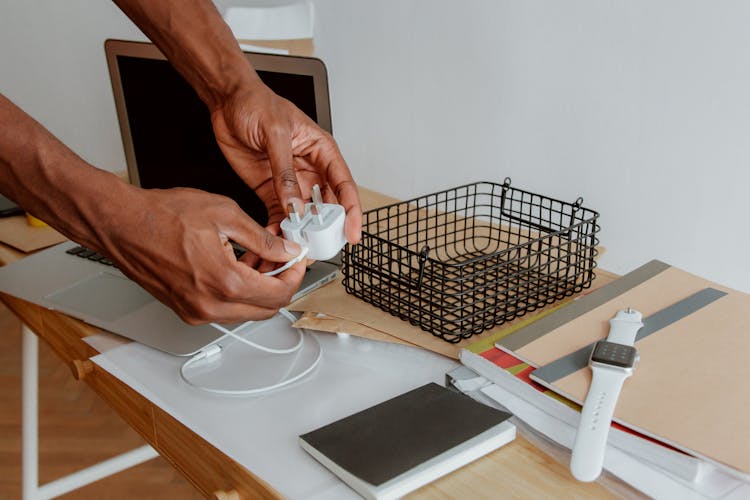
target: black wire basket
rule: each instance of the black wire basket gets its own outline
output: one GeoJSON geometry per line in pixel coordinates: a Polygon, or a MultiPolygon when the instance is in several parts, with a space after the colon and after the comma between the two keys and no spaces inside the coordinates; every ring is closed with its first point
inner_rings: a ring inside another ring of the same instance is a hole
{"type": "Polygon", "coordinates": [[[595,276],[597,249],[598,213],[582,206],[582,197],[572,204],[512,187],[507,177],[503,184],[480,182],[450,189],[369,211],[364,214],[362,240],[359,245],[345,247],[343,263],[343,285],[348,292],[451,343],[455,343],[589,287],[595,276]]]}

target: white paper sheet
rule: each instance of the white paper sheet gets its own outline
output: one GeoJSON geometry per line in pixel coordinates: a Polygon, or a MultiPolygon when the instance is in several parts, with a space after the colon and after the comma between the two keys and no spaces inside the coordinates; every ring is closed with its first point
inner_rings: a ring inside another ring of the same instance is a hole
{"type": "MultiPolygon", "coordinates": [[[[610,444],[605,455],[605,468],[624,481],[653,498],[708,499],[725,499],[734,494],[734,491],[746,487],[741,482],[730,476],[721,474],[717,471],[703,482],[688,482],[666,471],[658,469],[610,444]]],[[[547,413],[508,390],[495,384],[490,384],[482,387],[481,392],[506,407],[515,415],[533,428],[555,442],[567,448],[572,448],[577,428],[547,413]]]]}
{"type": "Polygon", "coordinates": [[[247,51],[264,53],[282,55],[288,55],[290,50],[284,49],[273,48],[254,45],[250,44],[240,43],[240,47],[243,51],[247,51]]]}
{"type": "MultiPolygon", "coordinates": [[[[646,466],[616,448],[609,446],[605,457],[607,469],[617,476],[653,498],[663,498],[702,499],[702,495],[682,485],[665,480],[662,474],[650,467],[646,466]]],[[[517,397],[508,391],[496,385],[490,385],[481,390],[484,394],[507,406],[514,414],[523,415],[525,422],[559,444],[570,448],[575,437],[576,429],[563,422],[541,412],[532,405],[517,397]]]]}
{"type": "Polygon", "coordinates": [[[287,5],[263,7],[231,7],[226,10],[224,18],[236,38],[247,40],[281,40],[313,38],[313,7],[311,2],[304,1],[287,5]]]}
{"type": "MultiPolygon", "coordinates": [[[[299,435],[429,382],[443,383],[445,373],[458,365],[454,361],[425,350],[401,345],[373,341],[346,335],[314,333],[323,351],[321,363],[307,379],[279,391],[256,397],[222,397],[191,388],[181,381],[178,371],[185,358],[176,357],[135,343],[113,348],[93,358],[94,362],[167,412],[217,448],[269,483],[284,495],[292,499],[331,498],[359,498],[356,494],[300,448],[297,441],[299,435]]],[[[96,348],[98,337],[88,337],[86,341],[96,348]]]]}

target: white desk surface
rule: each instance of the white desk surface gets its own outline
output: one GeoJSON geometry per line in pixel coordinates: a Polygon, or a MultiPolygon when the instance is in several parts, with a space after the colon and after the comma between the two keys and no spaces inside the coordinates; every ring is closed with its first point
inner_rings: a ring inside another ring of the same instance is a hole
{"type": "MultiPolygon", "coordinates": [[[[256,397],[231,397],[215,395],[190,387],[180,379],[178,371],[185,359],[160,352],[133,342],[108,350],[107,337],[87,337],[86,341],[104,353],[91,359],[177,419],[206,440],[290,498],[308,499],[359,498],[352,490],[300,448],[296,440],[299,435],[429,382],[443,383],[445,373],[458,365],[455,361],[422,349],[338,334],[314,333],[322,349],[322,358],[318,367],[306,378],[284,389],[256,397]]],[[[234,344],[233,348],[245,348],[234,344]]]]}

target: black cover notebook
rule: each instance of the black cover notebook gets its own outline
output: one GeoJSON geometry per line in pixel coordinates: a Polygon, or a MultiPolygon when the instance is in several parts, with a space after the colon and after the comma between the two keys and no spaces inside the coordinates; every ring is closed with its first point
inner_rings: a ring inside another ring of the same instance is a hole
{"type": "MultiPolygon", "coordinates": [[[[466,396],[432,383],[430,383],[372,407],[300,436],[301,446],[361,493],[374,498],[379,498],[377,487],[388,484],[390,490],[401,479],[408,479],[417,487],[463,465],[512,440],[515,436],[515,427],[507,421],[511,414],[483,405],[466,396]],[[365,483],[366,492],[347,479],[348,474],[365,483]],[[426,480],[414,480],[415,473],[426,480]]],[[[401,487],[400,494],[408,493],[401,487]]]]}

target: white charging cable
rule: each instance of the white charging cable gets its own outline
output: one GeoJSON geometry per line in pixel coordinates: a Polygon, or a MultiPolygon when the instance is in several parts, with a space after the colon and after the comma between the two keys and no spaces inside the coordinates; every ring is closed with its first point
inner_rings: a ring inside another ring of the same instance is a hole
{"type": "MultiPolygon", "coordinates": [[[[219,343],[225,338],[230,337],[258,350],[273,354],[291,354],[301,350],[304,342],[303,329],[296,328],[299,336],[298,341],[294,346],[284,349],[271,348],[251,341],[237,334],[256,321],[248,321],[231,330],[217,323],[210,323],[211,326],[224,334],[217,342],[205,348],[184,363],[180,369],[180,376],[184,382],[191,386],[208,392],[226,395],[256,395],[280,388],[296,381],[310,373],[319,363],[321,356],[321,350],[314,336],[308,335],[318,346],[318,354],[311,364],[304,370],[292,378],[285,378],[294,366],[294,363],[290,363],[290,368],[279,383],[254,389],[243,390],[217,389],[202,386],[191,382],[185,373],[188,367],[198,362],[220,354],[223,348],[219,343]]],[[[310,249],[306,247],[302,247],[300,254],[279,268],[263,274],[270,276],[274,276],[288,269],[303,259],[310,249]]],[[[287,310],[283,308],[278,311],[293,324],[297,319],[287,310]]]]}
{"type": "MultiPolygon", "coordinates": [[[[292,353],[300,349],[303,343],[303,335],[301,329],[297,329],[299,335],[299,339],[296,345],[290,348],[284,349],[276,349],[261,345],[246,339],[236,333],[240,332],[255,321],[247,321],[238,327],[232,330],[227,329],[216,323],[210,323],[211,326],[225,334],[222,338],[231,337],[245,344],[262,351],[274,354],[287,354],[292,353]]],[[[279,312],[286,316],[293,324],[296,319],[289,312],[282,308],[279,312]]]]}
{"type": "MultiPolygon", "coordinates": [[[[210,388],[191,382],[186,373],[188,368],[198,362],[220,354],[223,348],[218,342],[202,350],[183,364],[180,369],[180,376],[184,382],[193,387],[207,392],[224,395],[256,395],[268,392],[288,385],[306,376],[319,364],[322,352],[318,343],[314,336],[308,333],[308,337],[319,347],[317,355],[310,365],[295,376],[287,378],[288,374],[294,367],[295,363],[290,363],[290,368],[278,383],[254,389],[242,389],[238,390],[210,388]]],[[[300,352],[304,341],[303,329],[296,328],[299,334],[299,341],[294,347],[287,349],[273,349],[251,342],[235,333],[246,326],[253,322],[248,322],[231,331],[221,328],[228,333],[218,341],[230,336],[260,350],[275,354],[291,354],[295,352],[300,352]]],[[[296,319],[290,312],[282,308],[279,312],[293,323],[296,319]]]]}
{"type": "Polygon", "coordinates": [[[309,247],[305,246],[302,246],[301,252],[294,258],[286,263],[281,267],[268,272],[263,273],[264,275],[269,276],[274,276],[288,269],[294,265],[299,262],[307,255],[309,251],[309,247]]]}
{"type": "MultiPolygon", "coordinates": [[[[277,354],[286,354],[294,352],[302,346],[303,339],[302,330],[298,329],[299,335],[299,341],[295,346],[288,349],[277,349],[266,347],[248,340],[236,334],[255,321],[247,321],[234,329],[230,330],[217,323],[210,323],[210,326],[222,332],[225,336],[229,336],[250,346],[265,352],[277,354]]],[[[302,247],[301,252],[294,258],[286,263],[282,267],[262,274],[268,276],[274,276],[288,269],[303,259],[310,249],[306,247],[302,247]]],[[[292,314],[282,308],[279,312],[286,316],[293,323],[297,320],[292,314]]]]}

